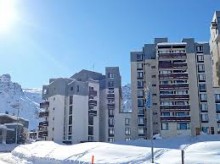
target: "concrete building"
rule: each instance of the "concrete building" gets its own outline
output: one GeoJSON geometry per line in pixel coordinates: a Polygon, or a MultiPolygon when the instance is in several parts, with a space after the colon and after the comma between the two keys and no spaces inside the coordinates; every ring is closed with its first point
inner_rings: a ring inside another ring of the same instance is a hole
{"type": "Polygon", "coordinates": [[[0,143],[8,143],[6,144],[16,143],[16,136],[17,138],[17,143],[24,143],[27,137],[28,132],[28,128],[29,122],[23,118],[9,115],[9,114],[0,113],[0,143]],[[16,134],[17,132],[17,136],[16,134]]]}
{"type": "Polygon", "coordinates": [[[132,116],[132,138],[150,138],[154,134],[160,133],[164,137],[168,137],[180,135],[197,135],[201,131],[212,134],[217,133],[217,125],[216,116],[214,91],[212,83],[212,65],[209,44],[207,43],[203,43],[195,42],[193,38],[188,38],[184,39],[179,43],[169,43],[167,38],[156,38],[153,44],[144,44],[143,51],[131,52],[131,76],[133,109],[132,116]],[[147,88],[151,91],[151,97],[152,105],[150,110],[146,110],[145,104],[146,100],[147,88]]]}
{"type": "Polygon", "coordinates": [[[214,14],[213,18],[211,22],[210,31],[210,48],[212,57],[213,65],[213,77],[214,87],[219,87],[220,85],[220,11],[216,11],[214,14]]]}
{"type": "Polygon", "coordinates": [[[118,67],[107,67],[106,69],[105,76],[100,73],[84,70],[83,70],[69,78],[64,78],[50,79],[49,84],[44,86],[43,87],[43,98],[46,102],[41,103],[40,107],[46,109],[40,113],[40,117],[44,117],[45,121],[39,123],[39,136],[43,137],[47,140],[53,140],[56,142],[61,142],[69,144],[90,141],[102,141],[107,142],[122,141],[130,138],[130,113],[123,113],[121,110],[121,77],[118,67]]]}

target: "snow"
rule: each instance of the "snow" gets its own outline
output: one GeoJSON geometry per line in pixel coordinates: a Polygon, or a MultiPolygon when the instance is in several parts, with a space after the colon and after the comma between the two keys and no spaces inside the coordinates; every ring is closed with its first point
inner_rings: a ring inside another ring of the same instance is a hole
{"type": "MultiPolygon", "coordinates": [[[[151,142],[148,140],[136,140],[132,141],[117,143],[110,143],[92,142],[84,143],[73,145],[64,145],[55,143],[51,141],[42,141],[36,142],[31,144],[21,145],[17,147],[9,154],[0,154],[0,164],[2,159],[4,163],[8,159],[11,163],[15,163],[18,161],[25,164],[29,163],[40,164],[48,164],[57,163],[62,164],[75,163],[79,164],[80,163],[87,164],[91,163],[92,158],[94,155],[94,162],[97,164],[105,163],[112,164],[144,164],[151,163],[151,142]]],[[[220,163],[220,135],[203,135],[195,137],[178,137],[167,139],[161,139],[153,141],[154,145],[154,151],[155,163],[160,164],[177,164],[181,163],[181,149],[184,149],[185,153],[185,157],[184,159],[186,164],[195,164],[202,163],[215,164],[220,163]]]]}

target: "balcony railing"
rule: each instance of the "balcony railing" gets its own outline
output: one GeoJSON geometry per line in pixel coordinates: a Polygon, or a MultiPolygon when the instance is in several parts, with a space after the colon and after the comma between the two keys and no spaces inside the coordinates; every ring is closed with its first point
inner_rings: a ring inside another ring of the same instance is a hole
{"type": "Polygon", "coordinates": [[[115,95],[113,94],[107,94],[107,98],[115,98],[115,95]]]}
{"type": "Polygon", "coordinates": [[[46,102],[41,102],[40,104],[40,108],[41,108],[45,109],[49,107],[49,101],[44,101],[46,102]]]}
{"type": "Polygon", "coordinates": [[[48,135],[48,131],[40,131],[38,135],[39,135],[40,138],[45,137],[49,136],[48,135]]]}
{"type": "Polygon", "coordinates": [[[168,89],[173,88],[171,89],[182,88],[187,88],[188,89],[189,88],[189,84],[173,84],[169,85],[159,85],[159,88],[162,89],[168,89]]]}
{"type": "Polygon", "coordinates": [[[39,122],[39,126],[48,126],[48,121],[42,121],[44,122],[39,122]]]}
{"type": "Polygon", "coordinates": [[[160,106],[161,111],[162,110],[167,110],[165,109],[172,110],[189,110],[190,108],[190,106],[188,105],[177,105],[179,106],[175,105],[177,106],[160,106]]]}
{"type": "Polygon", "coordinates": [[[182,68],[186,69],[187,67],[187,63],[171,64],[173,63],[170,64],[169,62],[169,64],[165,63],[160,63],[159,65],[159,69],[162,68],[169,68],[173,69],[178,68],[182,68]]]}
{"type": "Polygon", "coordinates": [[[48,117],[49,115],[49,111],[42,111],[44,112],[40,112],[39,115],[40,119],[42,117],[48,117]]]}
{"type": "Polygon", "coordinates": [[[179,99],[189,99],[189,95],[160,95],[160,98],[166,98],[179,99]]]}
{"type": "Polygon", "coordinates": [[[89,105],[92,106],[97,106],[97,101],[95,100],[89,100],[89,105]]]}
{"type": "Polygon", "coordinates": [[[159,60],[162,59],[186,59],[187,55],[186,57],[186,53],[160,53],[162,54],[158,54],[159,58],[159,60]]]}
{"type": "Polygon", "coordinates": [[[89,110],[89,115],[97,116],[97,111],[93,110],[89,110]]]}
{"type": "Polygon", "coordinates": [[[161,116],[160,119],[161,117],[161,121],[177,122],[181,122],[184,121],[188,122],[192,119],[188,116],[171,116],[173,117],[167,116],[161,116]]]}
{"type": "Polygon", "coordinates": [[[188,74],[186,73],[181,73],[177,74],[160,74],[159,77],[161,79],[165,78],[169,78],[176,79],[174,78],[181,79],[188,79],[188,74]]]}

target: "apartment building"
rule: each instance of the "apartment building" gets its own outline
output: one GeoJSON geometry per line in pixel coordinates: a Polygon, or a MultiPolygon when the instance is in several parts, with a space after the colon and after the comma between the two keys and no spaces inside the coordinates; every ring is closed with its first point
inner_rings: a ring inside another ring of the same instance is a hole
{"type": "Polygon", "coordinates": [[[220,32],[220,11],[216,11],[214,14],[213,18],[211,22],[210,31],[210,48],[212,57],[213,65],[213,81],[214,87],[219,87],[220,85],[220,32]]]}
{"type": "Polygon", "coordinates": [[[124,113],[121,109],[121,77],[118,67],[107,67],[105,71],[105,76],[100,73],[84,70],[83,70],[75,74],[69,78],[64,78],[50,79],[49,84],[43,86],[43,98],[45,101],[40,104],[40,107],[44,109],[39,115],[46,120],[39,123],[39,135],[46,140],[52,140],[56,142],[61,142],[69,144],[90,141],[100,141],[107,142],[122,141],[130,138],[130,113],[124,113]]]}
{"type": "Polygon", "coordinates": [[[180,135],[197,135],[202,131],[205,133],[213,134],[217,133],[217,127],[215,103],[214,91],[212,83],[212,64],[209,45],[208,43],[195,42],[193,38],[186,38],[178,43],[169,43],[167,38],[156,38],[153,44],[145,44],[142,51],[131,52],[131,73],[132,95],[132,138],[150,138],[154,134],[160,133],[162,137],[168,137],[180,135]],[[150,110],[147,110],[145,105],[147,92],[150,90],[151,94],[151,106],[150,110]]]}

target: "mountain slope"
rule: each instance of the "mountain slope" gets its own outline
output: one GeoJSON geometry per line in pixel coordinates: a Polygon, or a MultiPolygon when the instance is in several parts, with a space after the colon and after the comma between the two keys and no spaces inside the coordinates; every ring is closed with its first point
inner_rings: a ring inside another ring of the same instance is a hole
{"type": "Polygon", "coordinates": [[[21,87],[18,83],[12,82],[9,74],[5,74],[1,76],[0,77],[0,113],[3,113],[8,112],[9,114],[17,116],[18,115],[28,120],[29,120],[29,129],[37,129],[38,123],[38,114],[40,109],[39,108],[39,102],[41,98],[38,95],[40,94],[33,95],[36,93],[33,93],[29,90],[23,91],[21,87]]]}

